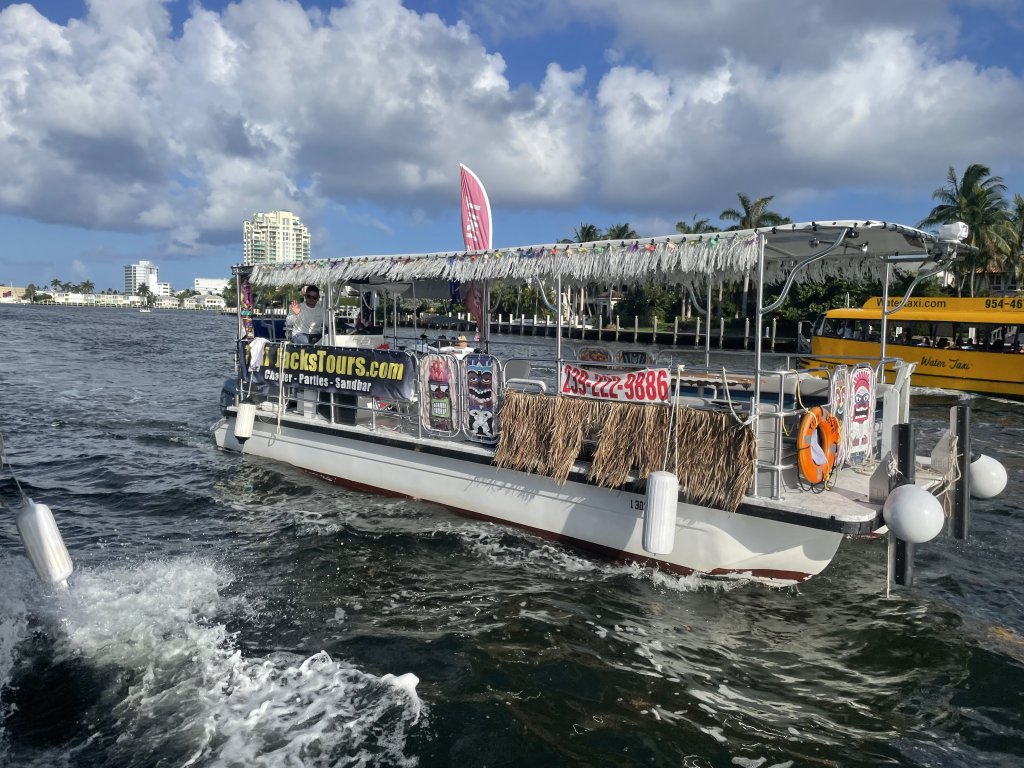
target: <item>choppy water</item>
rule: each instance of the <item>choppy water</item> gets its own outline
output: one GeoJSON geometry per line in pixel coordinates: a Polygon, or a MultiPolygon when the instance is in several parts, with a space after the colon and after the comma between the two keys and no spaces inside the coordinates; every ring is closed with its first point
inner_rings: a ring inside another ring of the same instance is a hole
{"type": "MultiPolygon", "coordinates": [[[[230,370],[234,319],[220,315],[0,306],[0,426],[23,488],[53,509],[77,565],[67,594],[41,587],[23,554],[12,519],[0,525],[0,765],[31,766],[700,766],[1024,766],[1024,502],[1024,405],[975,399],[975,444],[1006,463],[1011,486],[1001,499],[977,503],[969,542],[940,539],[918,550],[916,586],[884,597],[885,550],[880,541],[848,540],[826,573],[795,590],[676,577],[603,562],[511,530],[462,519],[428,503],[384,499],[332,487],[289,467],[216,452],[211,435],[221,380],[230,370]]],[[[913,399],[920,449],[936,441],[956,396],[924,392],[913,399]]],[[[16,486],[3,474],[0,496],[13,502],[16,486]]]]}

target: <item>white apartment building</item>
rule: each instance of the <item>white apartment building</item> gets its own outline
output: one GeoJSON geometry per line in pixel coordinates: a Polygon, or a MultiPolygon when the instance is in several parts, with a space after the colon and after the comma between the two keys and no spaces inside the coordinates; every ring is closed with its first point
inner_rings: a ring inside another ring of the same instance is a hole
{"type": "Polygon", "coordinates": [[[254,213],[252,219],[243,223],[243,264],[248,265],[268,263],[286,263],[310,258],[310,240],[309,231],[299,218],[288,211],[274,211],[267,213],[254,213]]]}
{"type": "Polygon", "coordinates": [[[155,295],[169,295],[169,284],[165,284],[168,289],[167,294],[161,294],[158,290],[159,270],[154,263],[147,261],[141,261],[135,264],[125,265],[124,270],[124,295],[136,295],[139,285],[146,284],[155,295]]]}
{"type": "Polygon", "coordinates": [[[197,294],[212,295],[221,295],[229,284],[229,280],[225,278],[195,278],[193,289],[197,294]]]}

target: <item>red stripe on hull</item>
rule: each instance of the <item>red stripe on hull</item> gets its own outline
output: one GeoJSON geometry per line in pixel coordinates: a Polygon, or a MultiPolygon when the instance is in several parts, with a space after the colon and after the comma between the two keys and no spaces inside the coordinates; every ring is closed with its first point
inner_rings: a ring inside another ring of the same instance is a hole
{"type": "MultiPolygon", "coordinates": [[[[550,541],[598,554],[616,563],[636,563],[666,572],[684,576],[696,573],[693,569],[660,560],[615,549],[545,530],[494,517],[457,507],[434,503],[462,516],[516,528],[550,541]]],[[[720,568],[700,575],[725,576],[747,575],[756,578],[802,583],[813,575],[800,572],[767,569],[724,569],[720,568]]],[[[309,474],[336,485],[389,498],[416,498],[385,489],[310,470],[303,469],[309,474]]]]}

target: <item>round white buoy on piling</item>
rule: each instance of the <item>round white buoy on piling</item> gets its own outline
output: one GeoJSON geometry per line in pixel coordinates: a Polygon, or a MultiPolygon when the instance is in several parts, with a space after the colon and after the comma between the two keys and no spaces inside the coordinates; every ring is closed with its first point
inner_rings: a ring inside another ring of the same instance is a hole
{"type": "Polygon", "coordinates": [[[28,556],[41,581],[51,584],[58,584],[66,581],[73,571],[73,563],[56,524],[53,514],[47,505],[26,499],[16,518],[16,524],[28,556]]]}
{"type": "Polygon", "coordinates": [[[249,402],[244,402],[239,404],[237,411],[234,430],[234,436],[239,443],[243,443],[252,436],[252,432],[256,413],[256,404],[249,402]]]}
{"type": "Polygon", "coordinates": [[[896,537],[907,542],[917,544],[929,541],[941,532],[945,524],[945,517],[941,502],[929,492],[918,486],[911,484],[906,484],[897,487],[890,492],[883,505],[883,516],[886,524],[896,537]]]}
{"type": "Polygon", "coordinates": [[[676,531],[676,521],[679,485],[678,479],[673,473],[662,471],[655,471],[648,475],[644,517],[643,548],[652,554],[667,555],[673,551],[676,531]]]}
{"type": "Polygon", "coordinates": [[[982,454],[972,461],[969,467],[970,477],[970,492],[972,497],[979,499],[987,499],[995,497],[1003,491],[1007,484],[1007,473],[1004,466],[997,460],[989,456],[982,454]]]}

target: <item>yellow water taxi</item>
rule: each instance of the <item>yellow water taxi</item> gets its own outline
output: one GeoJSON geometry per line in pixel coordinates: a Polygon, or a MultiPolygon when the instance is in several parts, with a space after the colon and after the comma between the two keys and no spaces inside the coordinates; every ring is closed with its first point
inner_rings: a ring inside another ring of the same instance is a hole
{"type": "MultiPolygon", "coordinates": [[[[888,313],[885,355],[917,364],[910,383],[916,386],[932,387],[1024,398],[1024,297],[959,298],[945,297],[921,297],[911,299],[900,310],[888,313]]],[[[820,316],[813,324],[808,364],[814,366],[833,364],[848,359],[878,359],[881,351],[882,298],[873,297],[860,308],[833,309],[820,316]]],[[[900,298],[889,298],[889,307],[899,306],[900,298]]]]}

